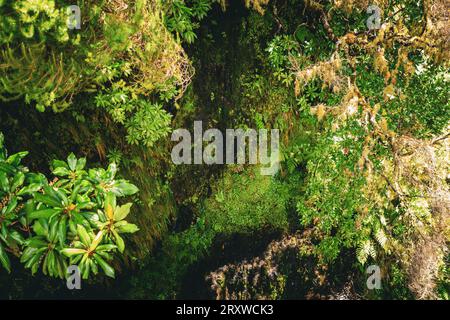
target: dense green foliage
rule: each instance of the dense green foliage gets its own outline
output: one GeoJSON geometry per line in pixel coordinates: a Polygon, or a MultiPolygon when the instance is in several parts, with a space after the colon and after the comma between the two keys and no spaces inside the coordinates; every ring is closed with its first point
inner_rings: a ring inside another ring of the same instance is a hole
{"type": "MultiPolygon", "coordinates": [[[[382,13],[380,28],[368,29],[368,1],[288,0],[124,0],[80,1],[81,29],[67,29],[69,1],[0,1],[0,129],[7,139],[0,135],[0,262],[0,287],[13,288],[8,296],[33,297],[32,283],[55,285],[46,276],[64,278],[67,265],[76,264],[93,287],[83,295],[96,298],[101,290],[123,298],[217,298],[234,299],[287,298],[448,299],[450,289],[448,257],[450,198],[450,147],[449,62],[447,6],[444,0],[418,1],[374,1],[382,13]],[[280,129],[281,169],[275,176],[261,176],[258,165],[175,165],[171,160],[170,132],[178,128],[190,129],[200,119],[205,128],[280,129]],[[366,268],[372,264],[381,267],[382,289],[370,290],[366,285],[366,268]],[[12,285],[7,271],[23,279],[23,285],[12,285]],[[36,278],[28,277],[13,260],[20,261],[36,278]],[[116,282],[92,276],[101,270],[116,282]],[[107,170],[85,168],[86,161],[107,170]],[[8,157],[4,144],[16,153],[8,157]],[[132,202],[118,205],[120,196],[132,202]]],[[[34,296],[50,296],[55,293],[45,288],[34,296]]]]}
{"type": "Polygon", "coordinates": [[[67,28],[68,12],[64,9],[73,3],[69,1],[61,1],[56,5],[54,0],[43,1],[10,1],[2,2],[0,9],[2,56],[0,91],[2,100],[9,100],[23,97],[26,103],[33,104],[40,112],[50,107],[55,111],[62,111],[71,105],[76,94],[89,91],[95,95],[95,105],[107,109],[115,122],[125,125],[128,129],[128,139],[130,143],[142,142],[150,146],[161,136],[165,135],[170,117],[164,110],[143,100],[143,96],[160,95],[167,100],[177,95],[177,86],[183,83],[189,72],[188,61],[182,55],[181,47],[175,43],[162,25],[159,11],[145,0],[136,1],[127,10],[123,11],[124,2],[115,5],[104,15],[105,9],[113,5],[112,1],[84,1],[80,6],[82,23],[89,20],[89,24],[83,23],[83,31],[67,28]],[[168,50],[162,51],[158,49],[162,45],[167,46],[168,50]],[[153,122],[153,129],[146,126],[153,122]]]}
{"type": "Polygon", "coordinates": [[[66,162],[57,160],[52,163],[54,179],[50,182],[43,174],[33,173],[19,163],[28,152],[21,152],[8,156],[2,140],[4,135],[0,134],[1,229],[0,258],[1,264],[7,271],[11,272],[10,260],[7,251],[19,257],[21,262],[34,274],[41,268],[43,274],[55,277],[65,278],[68,265],[78,265],[83,278],[87,279],[92,271],[96,275],[100,266],[107,276],[114,277],[114,270],[108,263],[114,251],[124,252],[125,244],[120,233],[135,233],[138,227],[123,220],[128,216],[132,202],[120,207],[116,205],[116,197],[132,195],[138,191],[135,186],[122,179],[115,179],[117,169],[115,164],[111,164],[108,169],[91,169],[85,172],[86,158],[78,159],[71,153],[66,162]]]}

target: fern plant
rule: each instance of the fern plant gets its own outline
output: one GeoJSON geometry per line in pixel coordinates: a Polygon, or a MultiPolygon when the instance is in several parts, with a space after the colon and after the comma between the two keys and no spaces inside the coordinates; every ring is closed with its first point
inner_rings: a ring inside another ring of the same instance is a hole
{"type": "Polygon", "coordinates": [[[189,44],[193,43],[196,38],[195,29],[197,29],[201,20],[206,16],[209,11],[214,0],[195,0],[191,1],[179,0],[171,0],[166,2],[165,10],[166,14],[165,19],[165,23],[169,31],[174,33],[184,41],[189,44]]]}

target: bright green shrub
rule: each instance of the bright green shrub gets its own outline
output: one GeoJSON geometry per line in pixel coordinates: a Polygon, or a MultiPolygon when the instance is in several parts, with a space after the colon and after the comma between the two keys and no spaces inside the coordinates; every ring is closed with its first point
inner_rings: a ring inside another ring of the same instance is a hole
{"type": "Polygon", "coordinates": [[[272,177],[260,175],[257,170],[250,169],[240,174],[228,174],[217,183],[214,196],[206,201],[204,207],[204,213],[205,221],[215,233],[249,232],[265,228],[285,229],[288,225],[286,212],[287,200],[289,196],[288,188],[277,182],[272,177]]]}
{"type": "Polygon", "coordinates": [[[114,277],[114,269],[109,265],[114,253],[124,253],[125,244],[121,234],[137,232],[138,227],[124,220],[130,212],[131,202],[119,207],[116,203],[116,198],[135,194],[138,190],[135,186],[124,180],[115,178],[117,169],[114,163],[106,169],[95,169],[85,170],[86,158],[78,159],[72,154],[67,158],[67,162],[55,160],[52,165],[55,178],[50,182],[42,174],[30,173],[27,168],[20,165],[20,161],[27,153],[23,152],[8,156],[3,144],[3,135],[0,135],[0,184],[1,214],[0,257],[2,266],[11,272],[8,251],[19,258],[34,275],[40,268],[44,274],[54,277],[64,278],[69,264],[77,264],[83,277],[87,279],[91,273],[97,274],[100,267],[108,277],[114,277]]]}

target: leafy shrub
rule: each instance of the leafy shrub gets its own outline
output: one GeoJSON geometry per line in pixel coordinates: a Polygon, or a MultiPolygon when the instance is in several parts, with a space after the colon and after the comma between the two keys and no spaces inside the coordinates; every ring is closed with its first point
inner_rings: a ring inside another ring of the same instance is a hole
{"type": "Polygon", "coordinates": [[[288,226],[286,210],[287,210],[287,201],[289,194],[287,187],[268,176],[259,175],[258,170],[249,169],[240,174],[227,174],[217,185],[213,196],[205,202],[204,209],[205,222],[213,229],[215,233],[228,233],[239,232],[243,233],[265,228],[284,229],[288,226]]]}
{"type": "Polygon", "coordinates": [[[91,273],[97,274],[100,267],[108,277],[114,277],[115,273],[108,261],[112,260],[114,252],[124,253],[125,244],[121,234],[137,232],[139,227],[124,220],[129,213],[132,202],[121,206],[116,205],[116,198],[135,194],[138,190],[135,186],[124,180],[115,178],[117,171],[116,164],[111,164],[107,170],[95,169],[85,170],[86,158],[77,159],[72,153],[68,156],[67,161],[54,160],[52,165],[55,178],[51,182],[42,174],[30,172],[19,163],[28,152],[22,152],[8,156],[3,144],[3,135],[0,135],[0,189],[1,209],[0,262],[4,268],[11,272],[10,262],[7,251],[20,258],[25,267],[35,274],[40,268],[44,274],[54,277],[64,278],[69,264],[77,264],[84,279],[88,278],[91,273]]]}
{"type": "Polygon", "coordinates": [[[170,32],[174,33],[184,41],[189,44],[194,42],[197,36],[194,31],[199,25],[198,21],[202,20],[207,14],[210,9],[212,4],[216,0],[195,0],[191,1],[177,0],[165,1],[165,11],[166,13],[164,22],[170,32]]]}

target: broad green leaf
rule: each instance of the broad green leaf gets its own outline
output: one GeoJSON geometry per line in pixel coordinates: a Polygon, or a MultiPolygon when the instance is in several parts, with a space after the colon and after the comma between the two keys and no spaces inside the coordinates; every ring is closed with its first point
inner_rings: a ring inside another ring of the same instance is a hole
{"type": "Polygon", "coordinates": [[[77,234],[77,230],[76,225],[73,220],[69,220],[69,229],[73,234],[77,234]]]}
{"type": "Polygon", "coordinates": [[[60,200],[61,198],[62,205],[65,207],[69,205],[69,201],[67,196],[66,195],[62,190],[63,189],[54,189],[54,190],[57,195],[60,200]]]}
{"type": "Polygon", "coordinates": [[[31,194],[34,192],[36,192],[41,189],[42,185],[38,183],[33,183],[29,185],[22,188],[17,194],[20,195],[31,194]]]}
{"type": "Polygon", "coordinates": [[[79,182],[75,184],[72,192],[70,196],[70,200],[72,203],[75,202],[77,196],[79,192],[82,187],[82,186],[81,182],[79,182]]]}
{"type": "Polygon", "coordinates": [[[18,232],[14,230],[12,230],[11,232],[10,230],[9,237],[11,238],[19,244],[22,245],[24,243],[24,239],[22,235],[18,232]]]}
{"type": "Polygon", "coordinates": [[[103,231],[99,231],[93,240],[89,249],[92,251],[94,251],[101,241],[102,241],[103,235],[104,234],[103,231]]]}
{"type": "Polygon", "coordinates": [[[88,259],[84,265],[84,267],[81,273],[82,275],[82,279],[86,279],[85,280],[89,278],[89,275],[91,263],[91,259],[88,259]]]}
{"type": "Polygon", "coordinates": [[[114,213],[114,220],[116,221],[120,221],[126,218],[130,211],[130,209],[132,205],[132,203],[127,203],[127,204],[117,207],[114,213]]]}
{"type": "Polygon", "coordinates": [[[72,257],[70,261],[71,264],[75,264],[80,263],[78,262],[82,259],[83,255],[77,255],[73,257],[72,257]]]}
{"type": "Polygon", "coordinates": [[[59,167],[65,168],[68,169],[68,166],[66,162],[61,160],[53,160],[52,163],[52,167],[55,169],[59,167]]]}
{"type": "Polygon", "coordinates": [[[85,246],[88,247],[90,246],[91,240],[89,235],[85,228],[80,224],[78,225],[77,226],[77,234],[79,235],[80,239],[85,246]]]}
{"type": "Polygon", "coordinates": [[[113,193],[109,193],[106,195],[105,204],[105,212],[106,216],[109,220],[113,220],[114,216],[114,210],[116,206],[116,197],[113,193]]]}
{"type": "Polygon", "coordinates": [[[115,242],[117,246],[120,253],[123,253],[125,248],[125,244],[123,239],[122,238],[118,233],[114,231],[113,234],[114,234],[115,242]]]}
{"type": "Polygon", "coordinates": [[[92,259],[90,261],[89,259],[91,269],[95,276],[96,275],[98,274],[98,267],[96,262],[92,259]]]}
{"type": "Polygon", "coordinates": [[[115,272],[113,268],[106,262],[105,262],[101,256],[95,253],[94,256],[95,259],[103,270],[107,276],[112,277],[110,278],[115,278],[115,272]]]}
{"type": "Polygon", "coordinates": [[[84,168],[86,164],[86,158],[84,157],[79,159],[78,160],[76,165],[76,169],[77,171],[80,170],[84,169],[84,168]]]}
{"type": "Polygon", "coordinates": [[[32,267],[35,263],[39,263],[40,258],[44,252],[48,248],[42,248],[38,249],[34,252],[33,253],[30,259],[28,259],[24,266],[27,269],[32,267]]]}
{"type": "Polygon", "coordinates": [[[8,237],[8,232],[9,234],[8,230],[7,225],[6,223],[2,223],[1,225],[1,229],[0,238],[4,241],[6,242],[8,237]]]}
{"type": "Polygon", "coordinates": [[[88,201],[84,202],[78,202],[77,204],[77,208],[82,209],[90,209],[95,205],[92,202],[88,201]]]}
{"type": "Polygon", "coordinates": [[[71,171],[75,171],[76,170],[77,160],[74,154],[72,153],[70,153],[67,159],[68,164],[71,171]]]}
{"type": "Polygon", "coordinates": [[[61,246],[65,246],[64,245],[66,239],[67,229],[67,216],[63,216],[60,220],[58,227],[58,239],[61,246]]]}
{"type": "Polygon", "coordinates": [[[14,166],[18,166],[23,158],[27,155],[28,155],[28,152],[26,151],[22,151],[24,152],[19,152],[13,155],[12,155],[6,159],[6,162],[11,165],[14,166]]]}
{"type": "Polygon", "coordinates": [[[45,229],[39,221],[35,221],[32,228],[35,233],[40,236],[47,236],[47,229],[45,229]]]}
{"type": "Polygon", "coordinates": [[[64,257],[60,255],[57,255],[57,267],[58,275],[60,279],[64,279],[65,278],[65,274],[67,270],[67,264],[65,261],[64,257]]]}
{"type": "Polygon", "coordinates": [[[45,194],[45,195],[49,196],[55,200],[61,205],[62,201],[62,198],[60,198],[59,194],[56,192],[55,187],[51,186],[48,184],[44,184],[43,187],[45,194]]]}
{"type": "Polygon", "coordinates": [[[73,221],[75,225],[80,225],[84,226],[84,227],[89,229],[90,228],[90,224],[89,222],[83,215],[79,214],[74,214],[76,215],[72,215],[72,219],[69,221],[73,221]]]}
{"type": "Polygon", "coordinates": [[[114,224],[114,225],[116,229],[121,226],[126,225],[129,223],[125,220],[120,220],[122,221],[116,221],[114,224]]]}
{"type": "Polygon", "coordinates": [[[47,271],[48,267],[48,255],[49,254],[45,255],[44,260],[43,258],[42,270],[45,275],[48,275],[47,271]]]}
{"type": "Polygon", "coordinates": [[[18,172],[14,177],[11,186],[11,190],[12,192],[22,185],[25,179],[25,174],[22,172],[18,172]]]}
{"type": "Polygon", "coordinates": [[[1,244],[0,245],[0,262],[2,266],[6,269],[9,274],[11,271],[10,261],[9,258],[6,253],[1,244]]]}
{"type": "Polygon", "coordinates": [[[0,172],[0,184],[1,190],[5,192],[9,192],[9,183],[6,172],[0,172]]]}
{"type": "Polygon", "coordinates": [[[48,243],[41,238],[35,237],[28,239],[25,242],[26,246],[28,247],[35,248],[39,248],[48,246],[48,243]]]}
{"type": "Polygon", "coordinates": [[[60,251],[64,256],[71,257],[75,255],[85,254],[86,252],[86,250],[85,249],[69,248],[65,248],[60,251]]]}
{"type": "Polygon", "coordinates": [[[127,196],[132,195],[138,192],[139,190],[136,186],[132,184],[125,181],[117,181],[113,186],[111,189],[111,192],[118,196],[127,196]]]}
{"type": "Polygon", "coordinates": [[[54,273],[55,267],[55,255],[53,251],[49,251],[48,254],[47,258],[48,258],[47,268],[50,276],[51,275],[54,273]]]}
{"type": "Polygon", "coordinates": [[[55,168],[52,172],[55,176],[66,176],[70,174],[70,172],[67,168],[63,167],[59,167],[55,168]]]}
{"type": "Polygon", "coordinates": [[[35,275],[38,270],[39,266],[39,261],[36,261],[31,267],[31,274],[34,275],[35,275]]]}
{"type": "Polygon", "coordinates": [[[18,202],[18,200],[16,196],[13,196],[10,200],[6,209],[5,213],[6,215],[10,213],[15,209],[16,209],[18,202]]]}
{"type": "Polygon", "coordinates": [[[116,249],[117,247],[116,245],[112,244],[103,244],[105,245],[100,245],[96,248],[96,252],[106,251],[110,251],[116,249]]]}
{"type": "Polygon", "coordinates": [[[35,254],[38,249],[36,248],[31,247],[27,247],[23,252],[20,258],[20,262],[23,263],[29,260],[35,254]]]}
{"type": "Polygon", "coordinates": [[[111,260],[112,259],[112,255],[110,254],[106,251],[96,251],[96,253],[100,255],[103,258],[107,260],[111,260]]]}
{"type": "Polygon", "coordinates": [[[118,231],[122,233],[134,233],[138,231],[139,231],[139,229],[137,225],[133,224],[127,224],[122,226],[121,226],[117,228],[118,231]]]}
{"type": "Polygon", "coordinates": [[[7,174],[13,174],[18,170],[15,167],[3,161],[0,161],[0,172],[3,172],[7,174]]]}
{"type": "Polygon", "coordinates": [[[62,207],[62,202],[57,200],[53,197],[49,195],[45,194],[46,195],[39,193],[35,193],[34,195],[34,199],[39,202],[41,202],[49,206],[56,207],[62,207]]]}
{"type": "Polygon", "coordinates": [[[26,177],[27,181],[31,184],[38,184],[41,186],[42,186],[47,183],[48,183],[47,178],[41,173],[27,173],[26,177]]]}
{"type": "Polygon", "coordinates": [[[62,209],[42,209],[44,210],[40,210],[34,211],[28,214],[28,218],[31,220],[35,219],[39,219],[43,218],[44,219],[48,219],[54,215],[62,211],[62,209]]]}

